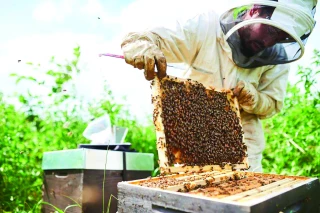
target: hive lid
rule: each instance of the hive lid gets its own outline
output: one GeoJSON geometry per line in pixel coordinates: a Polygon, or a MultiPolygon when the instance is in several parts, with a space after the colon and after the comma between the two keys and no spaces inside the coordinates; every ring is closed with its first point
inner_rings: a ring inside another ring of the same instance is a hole
{"type": "Polygon", "coordinates": [[[123,169],[134,171],[154,171],[154,155],[151,153],[125,152],[109,150],[100,150],[94,149],[78,148],[80,149],[61,150],[46,152],[43,153],[42,164],[42,170],[53,170],[76,169],[99,170],[125,170],[123,169]]]}
{"type": "Polygon", "coordinates": [[[219,91],[214,89],[204,87],[201,83],[188,79],[184,79],[168,76],[160,80],[157,78],[151,83],[152,93],[152,102],[154,106],[153,119],[156,131],[160,171],[161,174],[170,174],[182,172],[202,172],[216,170],[243,170],[248,169],[247,150],[243,140],[243,132],[240,120],[240,115],[238,101],[233,95],[231,90],[223,90],[219,91]]]}

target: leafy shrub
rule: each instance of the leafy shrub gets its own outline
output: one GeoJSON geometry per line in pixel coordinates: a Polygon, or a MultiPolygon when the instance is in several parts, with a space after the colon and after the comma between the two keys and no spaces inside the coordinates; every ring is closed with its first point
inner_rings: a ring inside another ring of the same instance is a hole
{"type": "MultiPolygon", "coordinates": [[[[43,173],[41,166],[43,153],[48,151],[78,148],[77,145],[90,142],[84,138],[82,134],[89,121],[106,113],[110,115],[111,121],[113,125],[128,127],[129,131],[125,141],[131,142],[133,148],[140,152],[152,153],[156,154],[155,141],[155,132],[152,124],[145,126],[139,123],[134,117],[130,116],[126,107],[115,102],[112,92],[106,85],[105,90],[104,100],[97,100],[96,102],[87,104],[77,97],[74,88],[66,93],[63,88],[67,84],[72,84],[71,88],[75,87],[72,83],[72,79],[81,72],[78,67],[78,62],[80,58],[80,47],[74,49],[74,58],[69,62],[63,65],[59,64],[54,61],[54,56],[51,60],[52,66],[45,74],[46,76],[45,81],[43,78],[31,76],[23,76],[16,74],[10,75],[17,79],[17,83],[24,81],[34,82],[32,83],[37,86],[37,91],[48,91],[41,95],[29,91],[16,97],[22,105],[20,109],[16,109],[13,105],[7,103],[2,94],[0,98],[0,183],[0,212],[7,211],[14,212],[39,211],[39,199],[41,201],[43,173]],[[83,119],[88,116],[90,119],[83,119]]],[[[28,63],[39,71],[39,65],[35,65],[28,63]]]]}
{"type": "Polygon", "coordinates": [[[287,97],[285,100],[285,106],[282,112],[270,119],[263,121],[265,129],[266,141],[266,148],[264,152],[264,157],[263,162],[264,172],[271,173],[320,177],[320,147],[319,143],[320,139],[320,93],[317,80],[319,78],[320,52],[315,50],[315,55],[312,62],[313,68],[298,67],[297,75],[300,76],[300,81],[293,85],[289,84],[287,88],[287,97]]]}
{"type": "Polygon", "coordinates": [[[69,117],[71,125],[66,129],[63,121],[56,121],[48,117],[41,119],[38,116],[33,118],[25,113],[17,111],[14,107],[3,102],[3,99],[0,99],[0,135],[1,139],[0,148],[1,153],[0,164],[0,176],[1,180],[0,185],[0,194],[1,200],[0,209],[9,211],[20,212],[24,209],[30,209],[40,200],[42,181],[42,174],[41,165],[43,152],[61,149],[76,148],[76,141],[85,142],[81,135],[81,131],[86,125],[78,119],[69,117]]]}

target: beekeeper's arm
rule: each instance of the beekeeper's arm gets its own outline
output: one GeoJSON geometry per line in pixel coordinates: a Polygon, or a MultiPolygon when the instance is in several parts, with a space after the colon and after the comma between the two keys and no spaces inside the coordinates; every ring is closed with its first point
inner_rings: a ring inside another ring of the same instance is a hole
{"type": "Polygon", "coordinates": [[[289,65],[283,64],[279,65],[270,66],[273,67],[267,71],[261,76],[259,84],[256,89],[251,83],[244,81],[239,81],[237,85],[234,90],[234,93],[238,98],[239,103],[241,108],[248,113],[255,114],[259,115],[259,118],[262,119],[270,117],[279,112],[282,108],[286,90],[288,76],[289,66],[289,65]]]}
{"type": "Polygon", "coordinates": [[[145,70],[145,76],[147,80],[153,79],[155,75],[155,71],[154,67],[156,66],[158,71],[158,76],[161,78],[166,75],[166,63],[184,63],[191,64],[197,54],[196,54],[201,45],[202,37],[206,34],[205,32],[206,24],[202,23],[201,16],[197,16],[192,19],[180,22],[178,21],[172,23],[165,27],[154,28],[144,32],[129,33],[124,39],[121,45],[124,55],[126,63],[130,64],[136,68],[145,70]]]}

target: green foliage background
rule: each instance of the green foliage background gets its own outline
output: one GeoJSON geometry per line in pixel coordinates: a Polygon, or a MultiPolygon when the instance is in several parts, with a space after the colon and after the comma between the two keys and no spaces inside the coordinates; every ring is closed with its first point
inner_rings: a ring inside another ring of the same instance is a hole
{"type": "MultiPolygon", "coordinates": [[[[8,102],[8,97],[2,94],[0,96],[0,212],[39,212],[38,204],[41,199],[42,177],[41,163],[43,153],[54,150],[75,149],[79,143],[89,143],[82,135],[89,120],[100,116],[108,112],[110,116],[112,124],[126,127],[130,130],[125,141],[131,142],[134,149],[140,152],[155,153],[155,164],[157,160],[157,156],[155,144],[156,139],[151,117],[148,125],[141,124],[135,117],[131,116],[126,106],[116,102],[112,92],[106,85],[104,99],[95,101],[91,103],[86,103],[80,98],[75,96],[75,89],[66,93],[62,90],[67,83],[75,88],[72,79],[76,77],[80,72],[78,65],[80,57],[80,48],[76,47],[73,51],[73,59],[63,64],[58,64],[52,56],[51,63],[53,68],[48,69],[29,63],[35,69],[35,74],[30,76],[12,75],[18,83],[22,81],[31,81],[40,90],[45,91],[43,95],[34,94],[31,90],[13,97],[20,102],[21,107],[17,108],[8,102]],[[37,78],[39,70],[45,70],[46,80],[37,78]]],[[[289,84],[284,108],[282,112],[270,119],[263,121],[267,141],[263,162],[264,172],[292,175],[298,175],[320,177],[320,107],[319,102],[320,94],[316,87],[316,80],[319,76],[320,54],[317,50],[313,59],[311,68],[299,67],[298,75],[301,80],[296,84],[289,84]]]]}

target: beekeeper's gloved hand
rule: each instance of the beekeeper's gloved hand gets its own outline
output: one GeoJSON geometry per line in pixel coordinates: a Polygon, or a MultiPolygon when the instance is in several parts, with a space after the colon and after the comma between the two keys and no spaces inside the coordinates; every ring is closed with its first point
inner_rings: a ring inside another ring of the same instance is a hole
{"type": "Polygon", "coordinates": [[[233,90],[234,95],[238,98],[238,100],[240,107],[241,108],[245,111],[252,114],[255,114],[264,116],[269,115],[274,111],[275,107],[275,100],[266,94],[263,93],[258,91],[257,90],[251,83],[241,80],[237,83],[236,87],[233,90]]]}
{"type": "Polygon", "coordinates": [[[155,71],[155,65],[157,68],[157,74],[160,79],[166,76],[166,71],[167,65],[165,56],[156,44],[159,36],[149,32],[145,33],[131,33],[126,36],[122,42],[121,47],[123,51],[126,63],[127,63],[139,69],[145,69],[144,73],[146,80],[153,80],[156,74],[155,71]]]}

